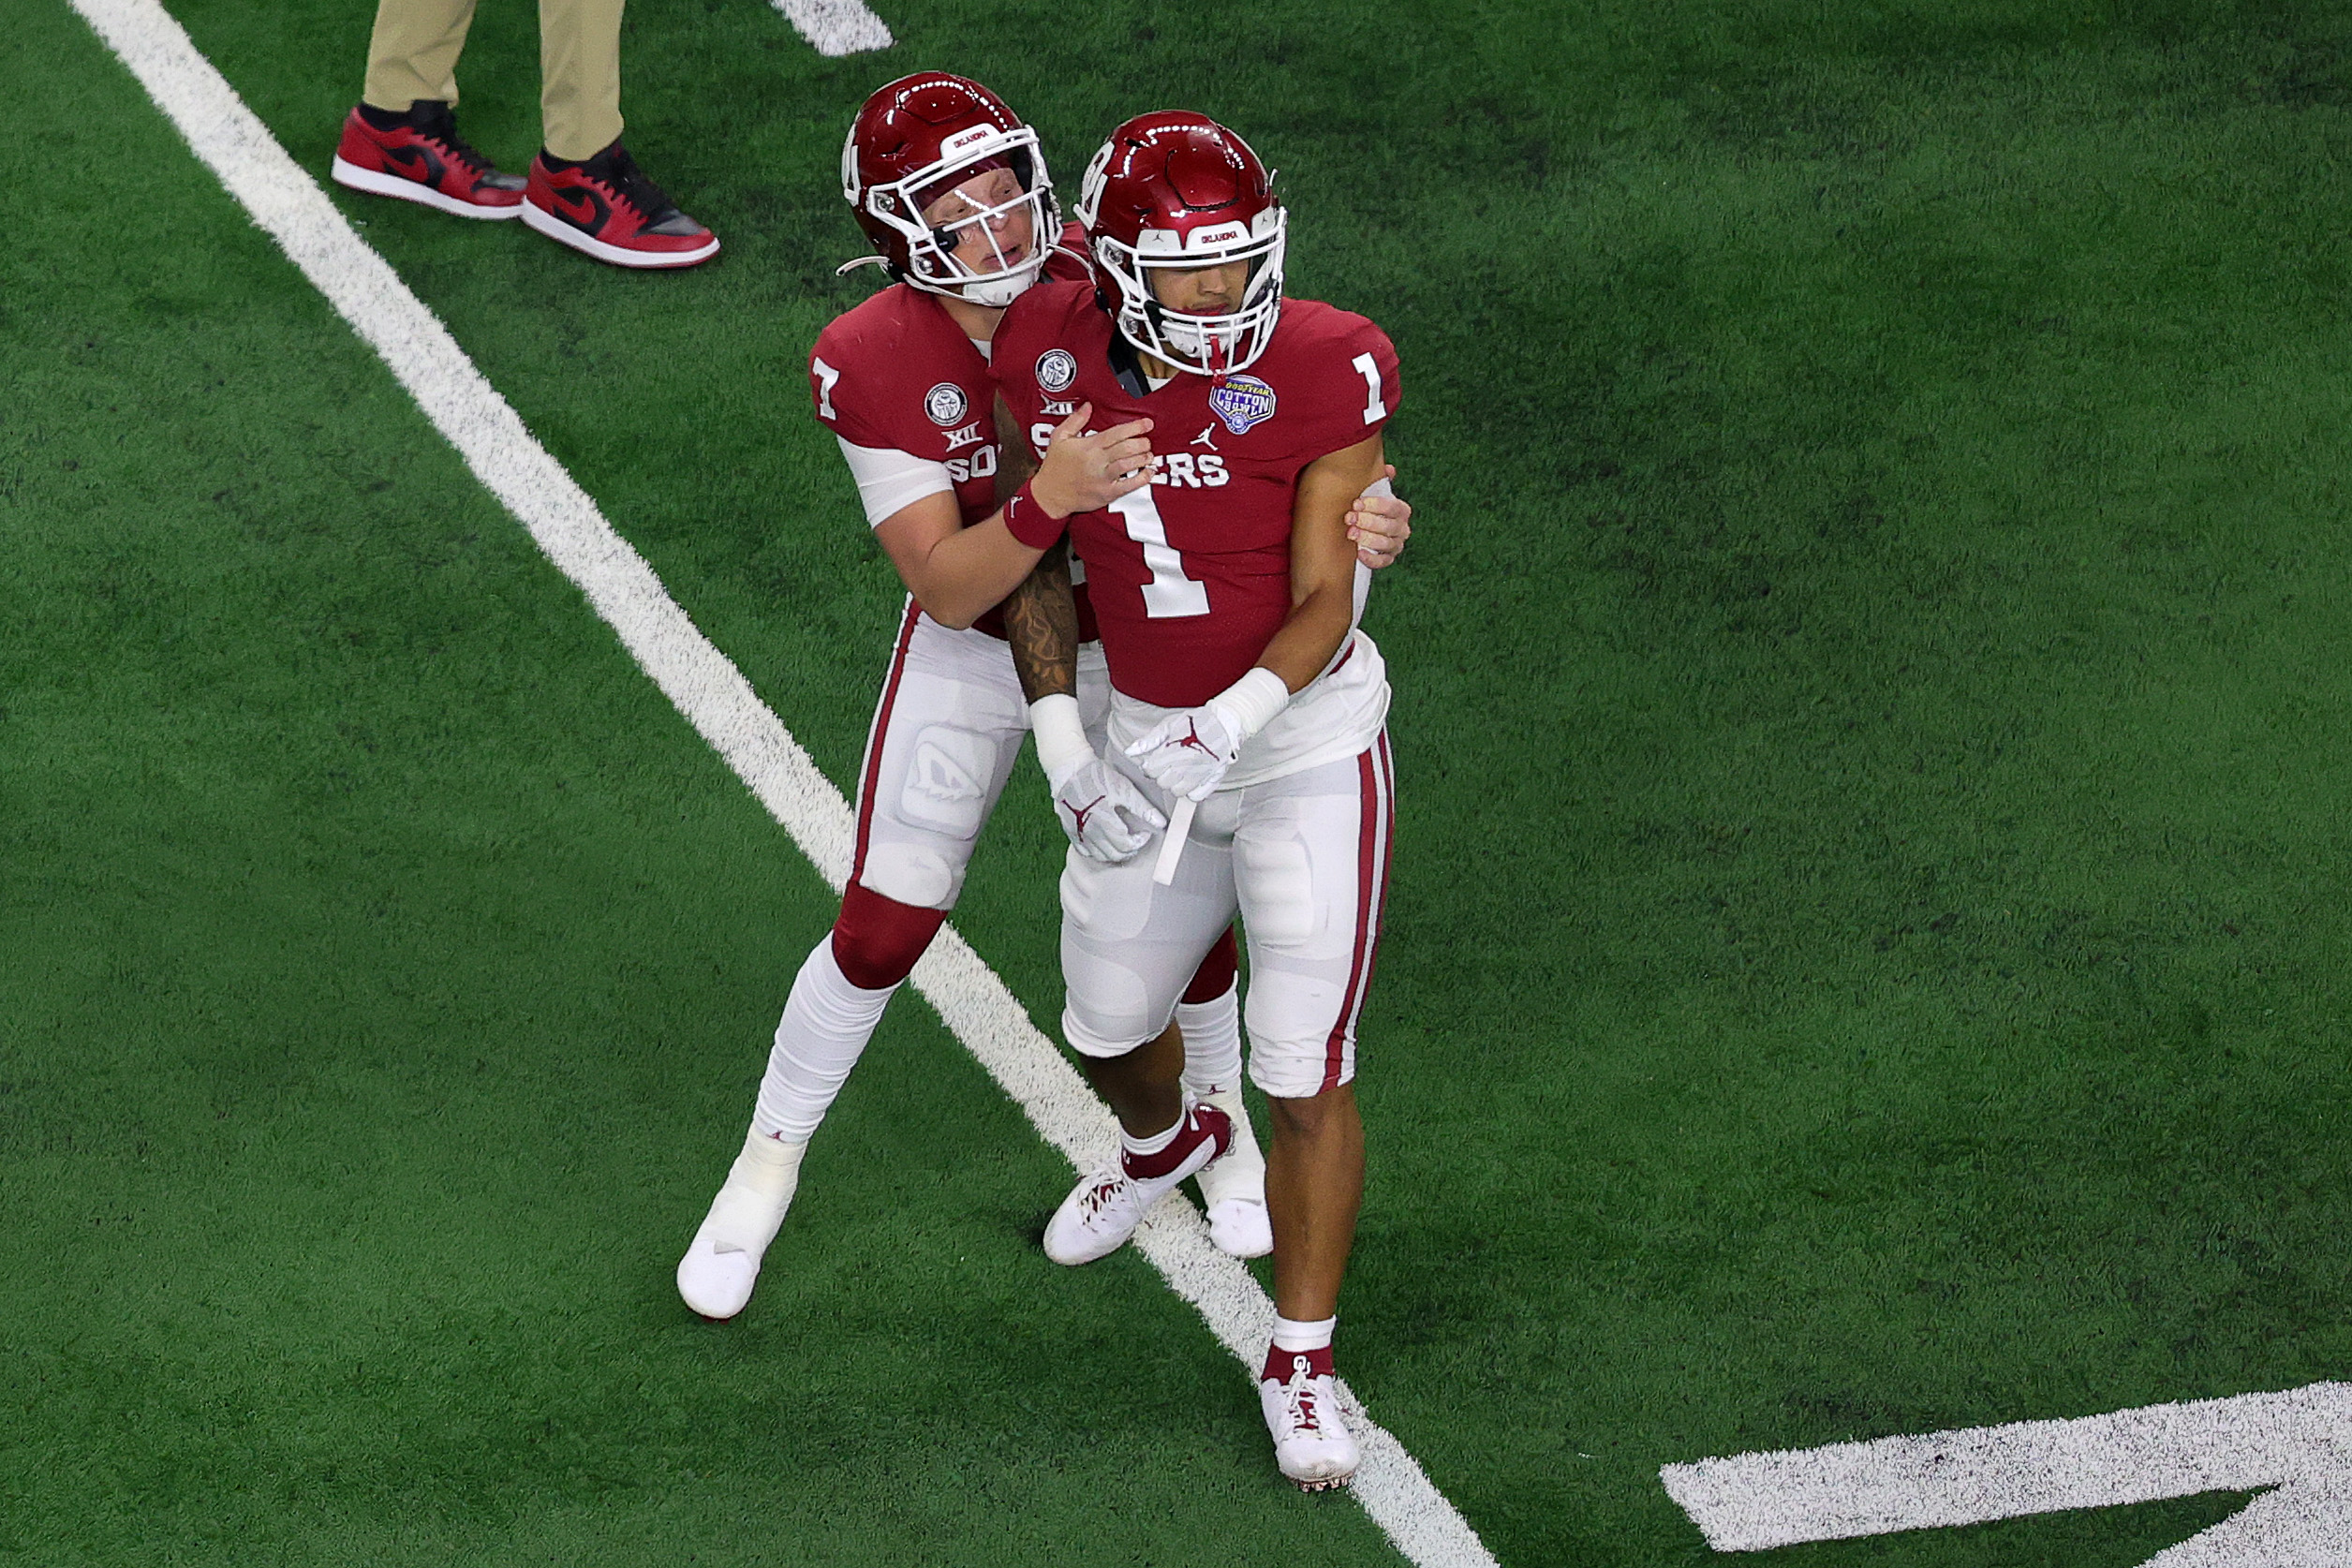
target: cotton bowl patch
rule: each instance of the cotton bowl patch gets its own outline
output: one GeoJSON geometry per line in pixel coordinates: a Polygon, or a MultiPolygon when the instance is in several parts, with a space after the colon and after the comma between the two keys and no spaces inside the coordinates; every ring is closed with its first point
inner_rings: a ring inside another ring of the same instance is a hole
{"type": "Polygon", "coordinates": [[[1077,374],[1077,365],[1073,355],[1068,350],[1057,348],[1048,350],[1040,357],[1034,371],[1039,384],[1045,392],[1058,393],[1066,390],[1073,383],[1077,374]]]}
{"type": "Polygon", "coordinates": [[[925,395],[925,406],[926,414],[934,423],[943,427],[955,425],[964,420],[968,407],[968,400],[962,389],[954,383],[943,382],[934,386],[925,395]]]}
{"type": "Polygon", "coordinates": [[[1276,413],[1277,400],[1275,391],[1265,381],[1253,376],[1236,375],[1226,377],[1222,384],[1212,388],[1207,400],[1210,407],[1235,436],[1246,434],[1252,426],[1272,417],[1276,413]]]}

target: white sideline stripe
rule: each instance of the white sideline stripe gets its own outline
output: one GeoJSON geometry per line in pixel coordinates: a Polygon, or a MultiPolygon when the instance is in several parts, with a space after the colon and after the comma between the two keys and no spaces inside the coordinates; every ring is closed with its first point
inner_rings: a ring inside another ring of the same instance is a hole
{"type": "MultiPolygon", "coordinates": [[[[643,558],[615,531],[392,268],[356,235],[316,181],[300,169],[156,0],[70,0],[76,9],[129,68],[205,164],[387,364],[479,478],[514,514],[672,702],[743,780],[837,892],[851,868],[854,838],[851,808],[728,658],[701,634],[643,558]]],[[[1114,1120],[998,978],[952,927],[944,927],[912,977],[919,991],[1047,1139],[1081,1170],[1091,1169],[1117,1143],[1114,1120]]],[[[1272,1305],[1241,1264],[1214,1251],[1199,1213],[1175,1193],[1147,1219],[1136,1243],[1177,1294],[1199,1309],[1220,1339],[1253,1373],[1270,1332],[1272,1305]]],[[[1354,1491],[1368,1513],[1409,1559],[1426,1568],[1490,1568],[1493,1560],[1466,1522],[1397,1441],[1343,1394],[1343,1406],[1359,1421],[1365,1459],[1354,1491]]]]}
{"type": "Polygon", "coordinates": [[[772,0],[776,9],[782,13],[793,27],[821,56],[836,57],[892,48],[895,40],[883,21],[859,0],[772,0]]]}
{"type": "Polygon", "coordinates": [[[2146,1568],[2341,1568],[2352,1560],[2352,1383],[2320,1383],[2287,1391],[2153,1406],[2076,1419],[2044,1420],[1704,1460],[1664,1468],[1662,1483],[1718,1551],[1758,1551],[1804,1543],[1967,1525],[2045,1513],[2139,1503],[2213,1491],[2268,1491],[2233,1516],[2152,1559],[2146,1568]]]}

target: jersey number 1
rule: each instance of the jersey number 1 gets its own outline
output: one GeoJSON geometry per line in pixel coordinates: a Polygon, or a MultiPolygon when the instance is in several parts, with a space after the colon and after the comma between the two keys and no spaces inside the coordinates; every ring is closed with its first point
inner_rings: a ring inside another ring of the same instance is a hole
{"type": "Polygon", "coordinates": [[[1362,416],[1367,426],[1378,423],[1386,418],[1387,412],[1382,394],[1383,376],[1373,353],[1367,352],[1355,356],[1351,362],[1366,379],[1368,386],[1368,401],[1362,416]]]}
{"type": "Polygon", "coordinates": [[[1149,484],[1113,500],[1111,509],[1121,516],[1127,536],[1140,545],[1144,560],[1153,577],[1142,589],[1147,618],[1178,618],[1208,614],[1210,606],[1205,584],[1185,575],[1182,555],[1170,545],[1149,484]]]}

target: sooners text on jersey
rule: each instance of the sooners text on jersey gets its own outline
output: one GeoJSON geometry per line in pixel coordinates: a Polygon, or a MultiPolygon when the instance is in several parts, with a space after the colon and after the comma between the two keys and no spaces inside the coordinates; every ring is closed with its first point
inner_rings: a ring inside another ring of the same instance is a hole
{"type": "Polygon", "coordinates": [[[1287,300],[1266,351],[1247,370],[1218,384],[1200,375],[1181,375],[1156,392],[1148,390],[1090,284],[1053,282],[1032,288],[1013,304],[995,336],[995,365],[1009,405],[1040,454],[1052,430],[1081,403],[1091,403],[1093,430],[1148,416],[1155,456],[1154,481],[1101,511],[1072,516],[1070,538],[1084,566],[1115,688],[1165,708],[1198,705],[1251,668],[1289,613],[1292,516],[1297,478],[1313,460],[1361,442],[1380,430],[1398,404],[1398,362],[1388,338],[1368,319],[1316,301],[1287,300]]]}

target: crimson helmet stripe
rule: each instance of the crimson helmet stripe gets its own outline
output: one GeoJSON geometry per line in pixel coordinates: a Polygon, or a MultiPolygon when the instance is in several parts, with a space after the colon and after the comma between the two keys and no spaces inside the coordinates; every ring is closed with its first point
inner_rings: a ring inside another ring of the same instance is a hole
{"type": "Polygon", "coordinates": [[[1115,129],[1087,171],[1077,216],[1094,238],[1107,237],[1133,248],[1146,229],[1171,231],[1181,237],[1238,223],[1245,231],[1258,213],[1273,202],[1271,175],[1240,135],[1200,113],[1177,111],[1136,116],[1115,129]]]}

